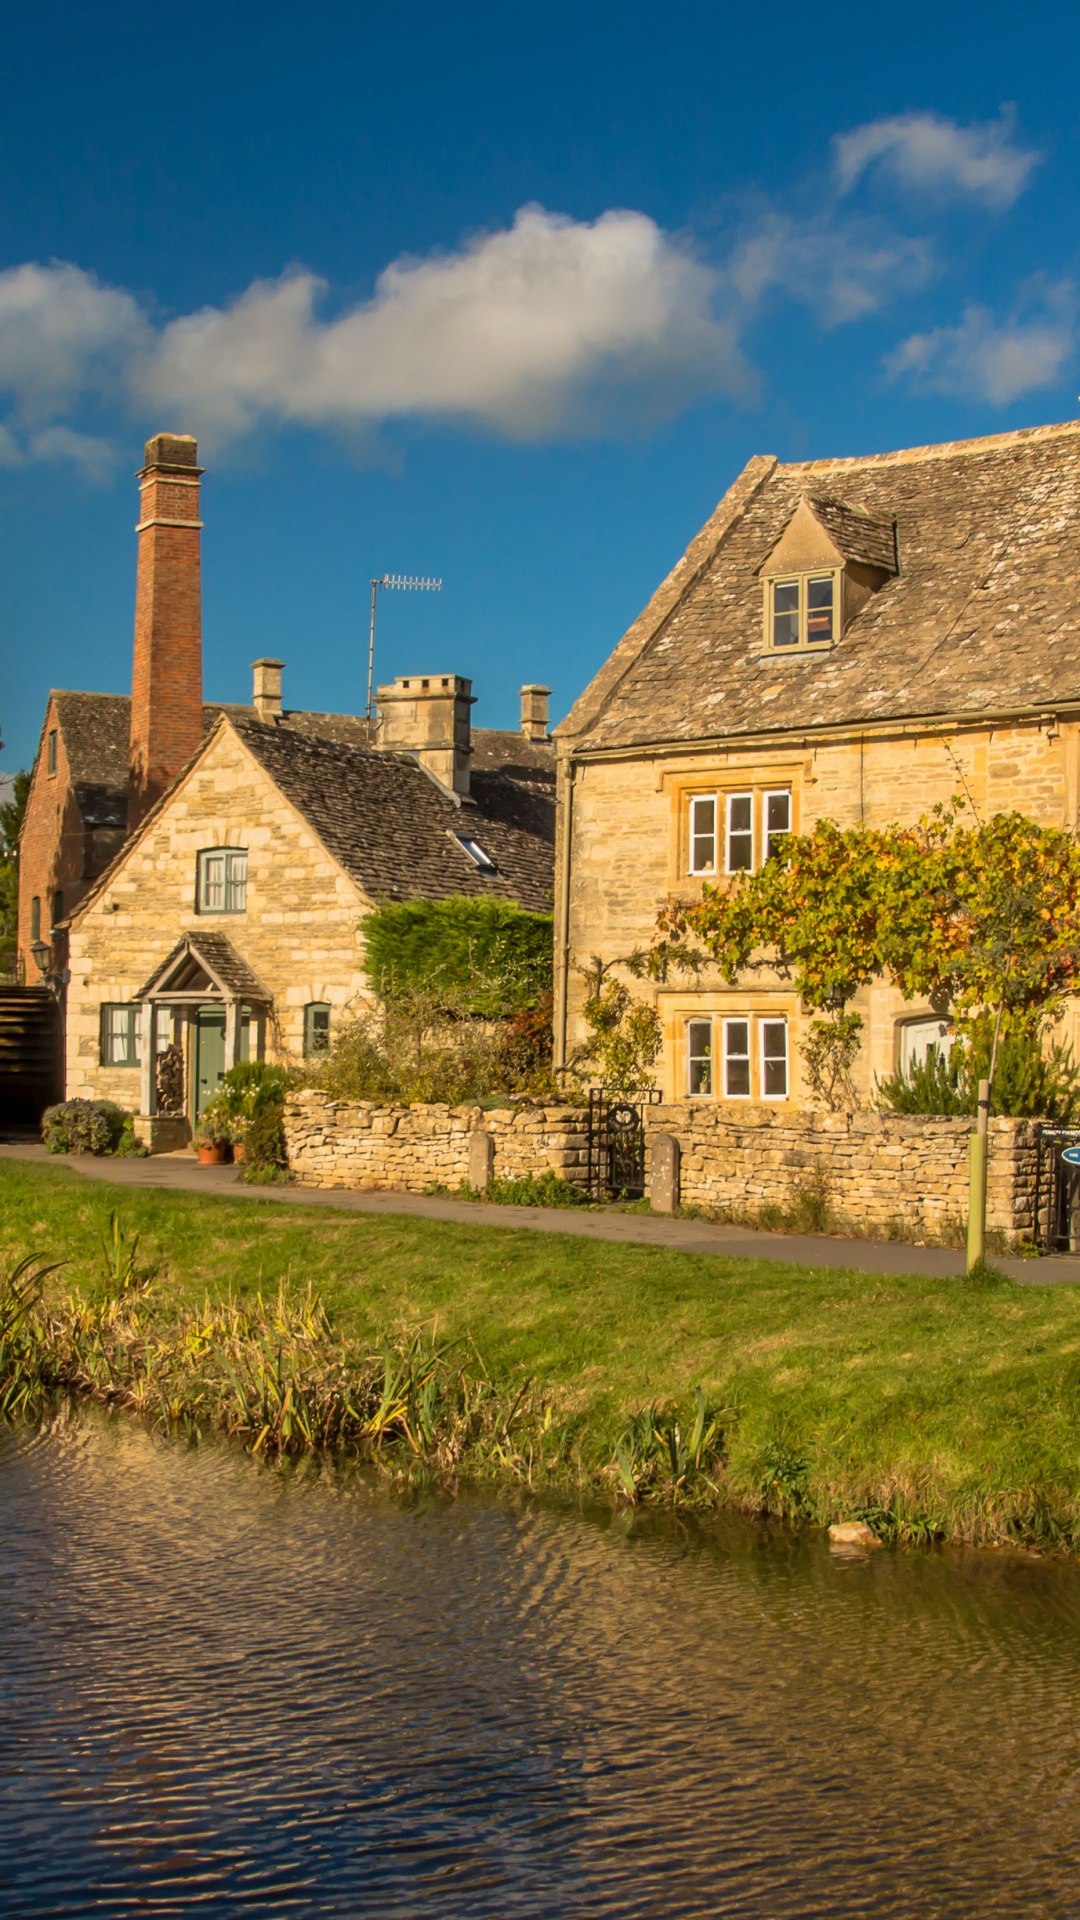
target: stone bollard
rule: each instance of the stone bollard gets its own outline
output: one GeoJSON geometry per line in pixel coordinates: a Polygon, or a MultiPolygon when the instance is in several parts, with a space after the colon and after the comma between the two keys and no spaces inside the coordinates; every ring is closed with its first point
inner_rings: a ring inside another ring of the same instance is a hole
{"type": "Polygon", "coordinates": [[[494,1163],[494,1141],[491,1135],[483,1131],[473,1131],[469,1137],[468,1172],[468,1185],[476,1191],[485,1192],[492,1178],[494,1163]]]}
{"type": "Polygon", "coordinates": [[[653,1137],[650,1148],[649,1193],[650,1204],[656,1212],[673,1214],[679,1202],[680,1167],[681,1152],[678,1140],[673,1135],[659,1134],[653,1137]]]}

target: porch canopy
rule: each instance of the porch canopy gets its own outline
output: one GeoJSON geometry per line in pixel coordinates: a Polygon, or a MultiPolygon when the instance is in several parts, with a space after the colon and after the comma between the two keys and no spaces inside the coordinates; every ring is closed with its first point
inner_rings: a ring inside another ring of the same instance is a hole
{"type": "Polygon", "coordinates": [[[140,1109],[145,1115],[155,1112],[156,1009],[189,1010],[189,1016],[206,1007],[221,1006],[225,1020],[225,1067],[233,1066],[240,1060],[241,1010],[249,1006],[255,1014],[265,1014],[273,999],[227,937],[216,933],[198,931],[185,933],[134,998],[143,1008],[140,1054],[142,1080],[140,1109]]]}

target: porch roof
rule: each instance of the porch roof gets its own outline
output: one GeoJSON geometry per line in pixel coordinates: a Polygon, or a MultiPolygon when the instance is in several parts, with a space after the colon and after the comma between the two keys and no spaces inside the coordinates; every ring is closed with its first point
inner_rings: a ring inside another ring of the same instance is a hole
{"type": "Polygon", "coordinates": [[[272,997],[224,934],[197,931],[185,933],[135,996],[135,1000],[218,996],[224,1001],[245,1001],[263,1005],[270,1004],[272,997]]]}

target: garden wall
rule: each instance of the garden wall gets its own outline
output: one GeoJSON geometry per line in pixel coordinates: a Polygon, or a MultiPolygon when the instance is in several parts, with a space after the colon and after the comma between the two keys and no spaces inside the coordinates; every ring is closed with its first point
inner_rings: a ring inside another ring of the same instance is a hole
{"type": "MultiPolygon", "coordinates": [[[[680,1200],[719,1215],[757,1213],[769,1206],[789,1207],[807,1185],[824,1179],[834,1212],[882,1228],[896,1221],[908,1233],[924,1228],[935,1238],[966,1218],[971,1120],[870,1114],[816,1114],[750,1106],[733,1118],[730,1108],[694,1101],[646,1108],[647,1139],[670,1135],[680,1143],[680,1200]]],[[[526,1106],[485,1111],[476,1106],[402,1105],[336,1101],[322,1092],[304,1091],[288,1096],[284,1118],[289,1159],[299,1183],[316,1187],[414,1191],[477,1182],[471,1142],[478,1133],[491,1138],[493,1175],[511,1179],[553,1169],[566,1180],[584,1186],[587,1178],[587,1116],[579,1108],[526,1106]]],[[[1014,1240],[1031,1236],[1035,1178],[1034,1126],[1030,1122],[996,1119],[990,1122],[987,1225],[1014,1240]]]]}

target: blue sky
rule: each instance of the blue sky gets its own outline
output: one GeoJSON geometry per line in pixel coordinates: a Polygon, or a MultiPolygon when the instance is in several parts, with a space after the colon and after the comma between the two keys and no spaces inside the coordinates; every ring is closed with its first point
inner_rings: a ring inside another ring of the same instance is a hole
{"type": "Polygon", "coordinates": [[[286,703],[351,711],[362,704],[369,577],[387,570],[442,575],[441,595],[384,596],[377,674],[452,670],[473,676],[480,724],[515,724],[519,683],[546,679],[563,713],[752,452],[798,458],[884,449],[1072,417],[1078,410],[1077,74],[1080,12],[1072,5],[914,4],[890,15],[859,6],[642,4],[383,6],[187,0],[182,10],[39,3],[5,12],[0,95],[0,765],[31,758],[49,685],[125,690],[130,682],[136,468],[148,432],[198,431],[204,459],[204,648],[207,697],[250,698],[249,661],[270,651],[287,661],[286,703]]]}

